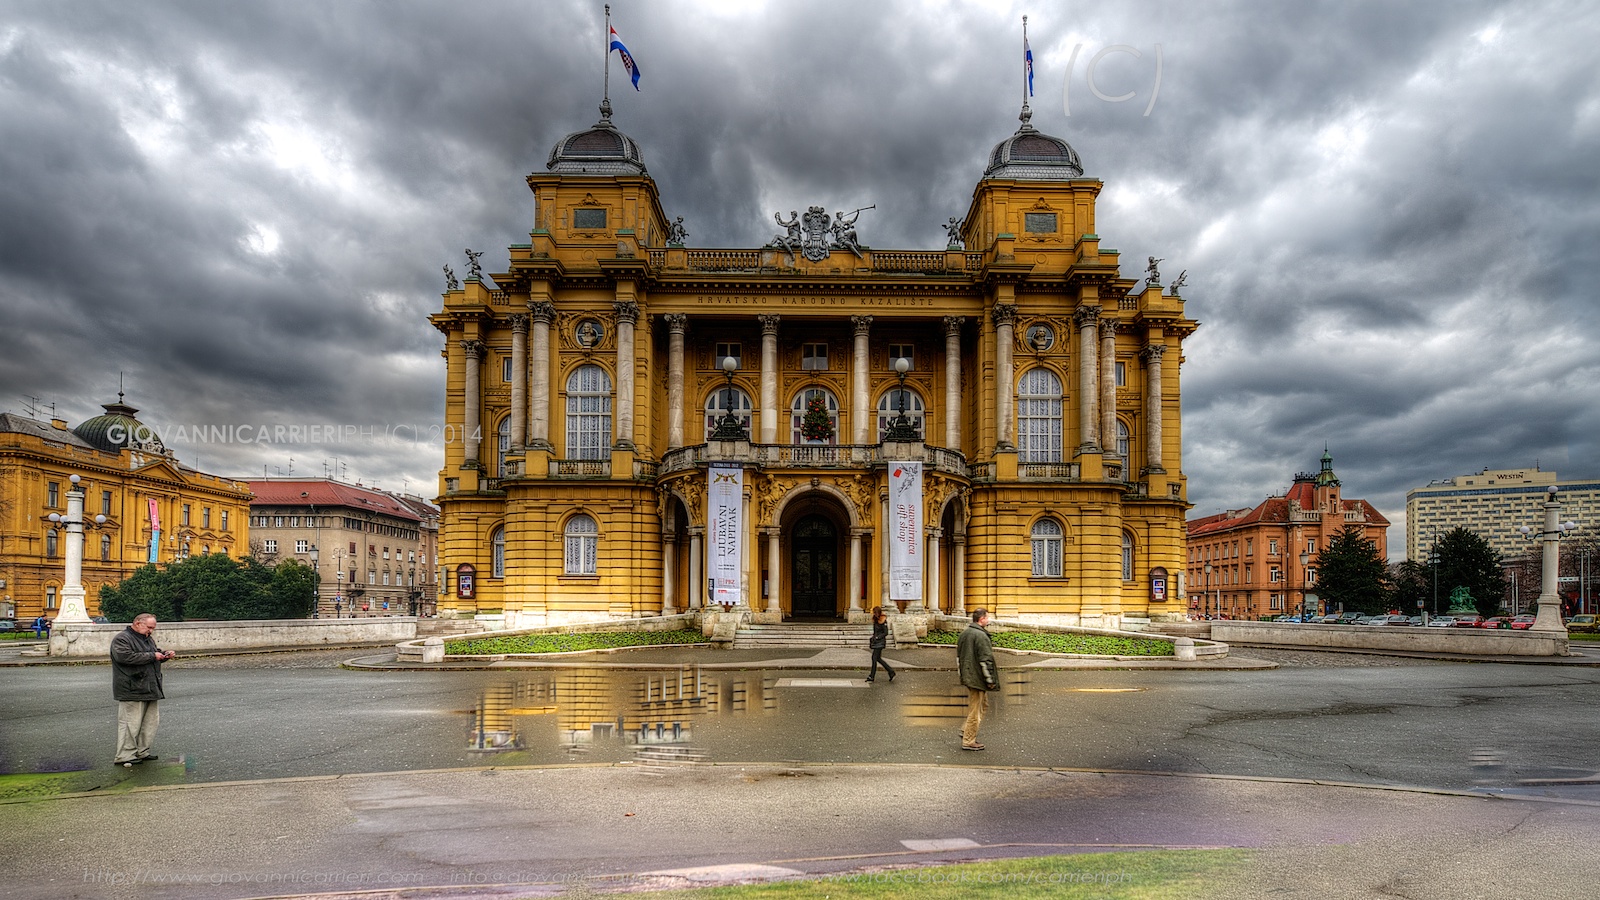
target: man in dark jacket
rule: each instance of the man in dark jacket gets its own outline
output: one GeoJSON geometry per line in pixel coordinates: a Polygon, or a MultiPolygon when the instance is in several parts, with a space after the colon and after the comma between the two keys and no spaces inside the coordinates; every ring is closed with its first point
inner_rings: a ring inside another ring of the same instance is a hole
{"type": "Polygon", "coordinates": [[[137,616],[129,627],[114,637],[110,646],[114,698],[118,703],[117,748],[113,763],[127,767],[158,757],[149,750],[159,722],[157,702],[163,697],[160,663],[174,657],[175,653],[159,649],[151,636],[158,623],[155,615],[144,613],[137,616]]]}
{"type": "Polygon", "coordinates": [[[989,619],[988,610],[979,607],[972,612],[972,622],[960,636],[958,644],[959,673],[962,684],[968,689],[968,712],[962,732],[962,749],[976,751],[983,750],[985,746],[977,741],[978,731],[988,706],[987,693],[999,688],[996,665],[990,637],[986,629],[989,619]]]}

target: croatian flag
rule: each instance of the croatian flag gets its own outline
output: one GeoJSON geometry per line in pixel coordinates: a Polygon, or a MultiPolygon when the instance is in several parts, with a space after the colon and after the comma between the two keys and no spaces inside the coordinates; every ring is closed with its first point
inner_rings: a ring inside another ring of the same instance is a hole
{"type": "Polygon", "coordinates": [[[613,26],[610,30],[610,49],[618,52],[622,62],[626,69],[630,74],[632,83],[636,90],[639,91],[640,70],[631,54],[621,41],[613,26]]]}
{"type": "MultiPolygon", "coordinates": [[[[1033,84],[1033,58],[1029,47],[1027,38],[1025,36],[1024,43],[1025,71],[1027,82],[1027,92],[1030,97],[1034,95],[1033,84]]],[[[624,59],[626,60],[626,54],[624,50],[624,59]]],[[[616,44],[614,42],[614,46],[621,46],[616,44]]]]}

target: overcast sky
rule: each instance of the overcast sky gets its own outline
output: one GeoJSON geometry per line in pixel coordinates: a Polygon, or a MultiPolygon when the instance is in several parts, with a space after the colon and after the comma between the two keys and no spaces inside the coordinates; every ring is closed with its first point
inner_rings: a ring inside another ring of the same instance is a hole
{"type": "MultiPolygon", "coordinates": [[[[669,215],[685,217],[693,246],[754,247],[771,238],[773,210],[875,206],[858,224],[862,242],[882,248],[942,248],[942,221],[964,213],[991,147],[1017,127],[1023,14],[1035,57],[1034,125],[1073,144],[1088,175],[1104,180],[1097,231],[1137,278],[1147,255],[1163,257],[1167,280],[1187,269],[1187,312],[1203,325],[1184,347],[1184,464],[1194,516],[1258,503],[1331,450],[1347,496],[1368,498],[1393,521],[1394,557],[1403,554],[1404,492],[1434,478],[1537,464],[1564,477],[1600,477],[1600,308],[1600,10],[1586,2],[1298,3],[697,3],[618,0],[611,20],[644,71],[637,93],[614,62],[610,85],[616,124],[641,144],[669,215]]],[[[82,421],[116,398],[119,375],[146,423],[359,427],[373,438],[227,445],[173,441],[182,462],[234,477],[335,474],[432,496],[442,455],[426,434],[443,416],[442,338],[425,319],[440,306],[444,263],[465,275],[464,246],[486,251],[485,272],[500,271],[533,222],[525,174],[542,169],[553,142],[598,118],[603,10],[599,2],[5,2],[0,18],[0,409],[82,421]]]]}

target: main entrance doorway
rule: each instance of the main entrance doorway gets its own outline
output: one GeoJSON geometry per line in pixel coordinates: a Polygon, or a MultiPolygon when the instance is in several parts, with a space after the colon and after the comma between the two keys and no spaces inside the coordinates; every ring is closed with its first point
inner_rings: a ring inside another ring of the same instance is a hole
{"type": "Polygon", "coordinates": [[[810,515],[798,521],[791,534],[791,616],[796,617],[837,617],[837,573],[838,537],[836,528],[830,519],[821,515],[810,515]]]}

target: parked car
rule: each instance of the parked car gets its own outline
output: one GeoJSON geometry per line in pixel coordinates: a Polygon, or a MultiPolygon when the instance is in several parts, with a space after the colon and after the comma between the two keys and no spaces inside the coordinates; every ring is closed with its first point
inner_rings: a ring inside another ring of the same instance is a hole
{"type": "Polygon", "coordinates": [[[1566,623],[1566,627],[1569,632],[1582,633],[1596,633],[1600,628],[1597,624],[1597,616],[1588,614],[1582,614],[1571,617],[1566,623]]]}
{"type": "Polygon", "coordinates": [[[1339,624],[1354,624],[1364,617],[1363,614],[1355,612],[1346,612],[1338,615],[1339,624]]]}
{"type": "Polygon", "coordinates": [[[1409,617],[1401,614],[1390,614],[1377,617],[1381,620],[1381,624],[1392,626],[1407,626],[1410,624],[1409,617]]]}
{"type": "Polygon", "coordinates": [[[1407,623],[1409,626],[1420,627],[1424,625],[1423,617],[1419,615],[1409,616],[1407,623]]]}
{"type": "Polygon", "coordinates": [[[1511,627],[1511,617],[1499,616],[1483,620],[1478,627],[1488,629],[1507,629],[1511,627]]]}
{"type": "Polygon", "coordinates": [[[1536,618],[1534,615],[1524,614],[1512,618],[1509,627],[1512,629],[1524,630],[1530,628],[1533,624],[1536,618]]]}
{"type": "Polygon", "coordinates": [[[97,615],[89,617],[92,623],[99,624],[108,624],[108,619],[104,616],[97,615]]]}
{"type": "Polygon", "coordinates": [[[1435,616],[1428,623],[1428,627],[1451,627],[1455,625],[1455,617],[1449,616],[1435,616]]]}
{"type": "Polygon", "coordinates": [[[1340,624],[1342,620],[1341,616],[1338,614],[1329,614],[1314,620],[1322,624],[1340,624]]]}
{"type": "Polygon", "coordinates": [[[1479,628],[1484,619],[1481,615],[1472,614],[1470,615],[1464,615],[1455,617],[1451,626],[1456,627],[1479,628]]]}
{"type": "Polygon", "coordinates": [[[17,626],[15,621],[11,619],[0,619],[0,632],[12,632],[16,630],[17,626]]]}

